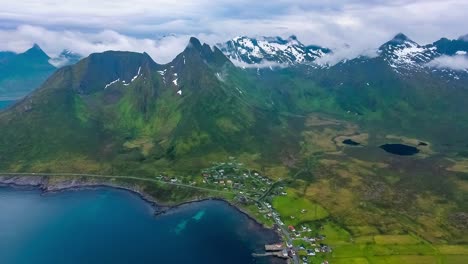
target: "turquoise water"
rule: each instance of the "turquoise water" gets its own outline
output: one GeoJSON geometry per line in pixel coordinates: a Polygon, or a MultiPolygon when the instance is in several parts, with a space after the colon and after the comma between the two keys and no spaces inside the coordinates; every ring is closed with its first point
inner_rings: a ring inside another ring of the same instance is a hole
{"type": "Polygon", "coordinates": [[[266,263],[277,260],[253,258],[251,252],[261,252],[264,243],[274,242],[278,238],[270,231],[266,231],[235,209],[222,201],[208,201],[181,206],[162,215],[154,216],[152,207],[131,192],[107,188],[91,190],[70,191],[53,194],[43,194],[38,190],[15,189],[7,187],[0,187],[0,264],[83,263],[212,263],[266,263]]]}
{"type": "Polygon", "coordinates": [[[6,101],[0,101],[0,110],[7,108],[9,106],[15,102],[14,100],[12,101],[13,100],[8,100],[6,101]]]}

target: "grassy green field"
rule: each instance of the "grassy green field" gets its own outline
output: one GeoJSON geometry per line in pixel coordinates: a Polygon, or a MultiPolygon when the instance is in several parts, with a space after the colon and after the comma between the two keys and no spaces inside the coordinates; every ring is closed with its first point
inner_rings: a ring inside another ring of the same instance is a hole
{"type": "Polygon", "coordinates": [[[302,223],[305,223],[325,218],[328,216],[328,212],[322,207],[318,204],[311,201],[303,197],[300,197],[296,194],[294,189],[287,189],[286,191],[287,195],[278,196],[274,198],[272,204],[274,208],[278,211],[284,220],[285,223],[289,225],[297,226],[302,223]]]}

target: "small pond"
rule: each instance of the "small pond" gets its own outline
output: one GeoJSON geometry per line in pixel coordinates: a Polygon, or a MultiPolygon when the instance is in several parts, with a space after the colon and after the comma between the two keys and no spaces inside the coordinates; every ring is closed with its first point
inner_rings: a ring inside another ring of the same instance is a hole
{"type": "Polygon", "coordinates": [[[360,143],[355,141],[351,139],[344,139],[346,140],[342,141],[342,143],[347,145],[356,146],[360,145],[360,143]]]}
{"type": "Polygon", "coordinates": [[[381,148],[387,152],[392,154],[404,156],[410,156],[419,153],[419,149],[415,147],[403,144],[385,144],[380,146],[380,148],[381,148]]]}

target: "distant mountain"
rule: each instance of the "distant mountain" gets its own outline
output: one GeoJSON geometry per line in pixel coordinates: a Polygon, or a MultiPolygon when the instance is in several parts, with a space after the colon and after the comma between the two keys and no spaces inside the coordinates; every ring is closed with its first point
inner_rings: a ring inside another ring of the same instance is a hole
{"type": "Polygon", "coordinates": [[[413,68],[419,68],[425,64],[432,60],[436,57],[441,55],[436,51],[438,49],[431,45],[425,46],[421,46],[417,43],[410,39],[406,35],[399,33],[391,40],[387,42],[380,47],[378,51],[380,56],[382,56],[392,67],[397,69],[401,67],[402,68],[412,69],[413,68]]]}
{"type": "MultiPolygon", "coordinates": [[[[464,37],[454,40],[443,38],[433,43],[426,45],[420,45],[402,33],[399,33],[393,38],[379,47],[377,51],[378,57],[384,60],[398,73],[412,75],[407,71],[414,71],[419,72],[424,71],[429,72],[433,72],[446,79],[454,79],[467,78],[464,73],[468,73],[468,69],[460,68],[460,66],[452,67],[449,63],[451,59],[460,60],[463,56],[467,57],[468,47],[468,41],[464,37]]],[[[317,67],[320,63],[314,63],[317,59],[326,56],[333,56],[332,50],[318,46],[307,46],[303,44],[293,35],[286,40],[279,37],[269,37],[251,38],[245,37],[237,37],[225,43],[217,45],[226,56],[232,61],[239,66],[250,67],[259,67],[272,66],[280,64],[281,66],[302,65],[302,64],[317,67]]],[[[347,59],[340,62],[343,63],[351,60],[347,59]]],[[[320,65],[322,67],[328,67],[331,65],[320,65]]],[[[360,56],[357,60],[362,60],[360,56]]]]}
{"type": "Polygon", "coordinates": [[[83,56],[68,50],[65,50],[59,54],[59,56],[52,58],[47,55],[36,43],[33,47],[23,53],[18,54],[11,52],[0,52],[0,101],[10,99],[16,99],[21,98],[40,86],[56,69],[64,66],[77,63],[83,56]]]}
{"type": "Polygon", "coordinates": [[[49,63],[50,58],[36,43],[32,48],[21,54],[17,54],[10,52],[0,52],[0,98],[17,98],[22,97],[39,86],[49,76],[57,69],[49,63]]]}
{"type": "Polygon", "coordinates": [[[461,78],[468,79],[468,66],[464,68],[457,65],[450,65],[451,61],[456,60],[468,60],[467,51],[468,53],[468,43],[462,39],[450,40],[443,38],[431,44],[423,46],[415,42],[400,32],[391,40],[381,46],[378,51],[379,57],[386,61],[396,72],[410,76],[415,72],[429,72],[445,79],[459,80],[461,78]]]}
{"type": "Polygon", "coordinates": [[[52,58],[48,62],[56,67],[62,67],[68,65],[77,63],[77,62],[84,57],[79,54],[75,53],[69,50],[65,49],[59,55],[59,56],[52,58]]]}
{"type": "Polygon", "coordinates": [[[279,37],[269,37],[251,38],[243,36],[244,37],[237,37],[225,43],[217,45],[226,56],[230,58],[233,62],[247,65],[251,64],[272,63],[289,65],[293,64],[310,63],[330,52],[331,50],[314,45],[306,46],[299,41],[296,36],[291,36],[286,40],[279,37]]]}

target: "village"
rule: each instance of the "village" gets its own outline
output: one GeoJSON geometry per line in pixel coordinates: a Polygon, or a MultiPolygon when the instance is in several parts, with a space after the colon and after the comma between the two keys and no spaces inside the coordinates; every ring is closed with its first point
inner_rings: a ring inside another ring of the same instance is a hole
{"type": "MultiPolygon", "coordinates": [[[[306,209],[298,208],[298,216],[289,215],[289,219],[284,218],[272,204],[275,197],[286,196],[287,192],[284,183],[281,179],[274,181],[262,175],[257,171],[251,170],[245,167],[243,163],[237,162],[233,157],[227,162],[213,163],[212,167],[202,170],[199,176],[188,180],[158,176],[158,179],[174,184],[186,184],[200,188],[212,190],[219,192],[224,192],[233,196],[235,201],[254,212],[256,217],[262,222],[270,226],[274,226],[283,239],[284,243],[269,245],[265,245],[265,253],[255,253],[254,257],[271,256],[287,259],[293,263],[311,263],[328,264],[327,255],[332,252],[332,248],[325,243],[326,237],[320,233],[320,228],[314,228],[308,223],[300,223],[297,227],[291,224],[287,224],[290,220],[307,213],[306,209]]],[[[294,204],[288,205],[292,207],[298,206],[294,204]]]]}

